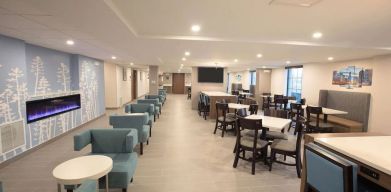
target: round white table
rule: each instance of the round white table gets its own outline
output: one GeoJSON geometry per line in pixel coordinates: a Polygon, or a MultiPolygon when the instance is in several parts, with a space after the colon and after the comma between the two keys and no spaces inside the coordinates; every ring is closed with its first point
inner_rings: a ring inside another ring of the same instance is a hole
{"type": "Polygon", "coordinates": [[[66,161],[55,167],[52,173],[56,179],[58,184],[58,191],[61,192],[61,185],[76,185],[80,184],[86,180],[97,180],[105,175],[106,183],[106,192],[108,192],[108,173],[112,170],[113,164],[112,159],[106,156],[100,155],[91,155],[79,157],[66,161]]]}

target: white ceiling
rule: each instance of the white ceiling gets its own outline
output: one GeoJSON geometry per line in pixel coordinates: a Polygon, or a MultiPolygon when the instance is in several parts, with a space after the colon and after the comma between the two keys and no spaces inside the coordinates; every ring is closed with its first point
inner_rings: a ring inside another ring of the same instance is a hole
{"type": "MultiPolygon", "coordinates": [[[[114,62],[110,59],[113,54],[118,58],[115,62],[123,64],[134,62],[137,66],[150,65],[159,65],[162,72],[177,71],[181,63],[185,65],[183,72],[189,71],[191,66],[217,65],[237,69],[284,66],[287,60],[292,61],[292,65],[314,62],[325,63],[330,55],[338,61],[362,58],[391,53],[391,24],[391,0],[322,0],[309,7],[302,7],[275,3],[269,4],[270,0],[156,0],[152,1],[138,0],[0,0],[0,33],[25,40],[30,43],[69,52],[82,54],[114,62]],[[316,31],[323,32],[323,38],[318,40],[312,39],[311,34],[316,31]],[[199,24],[202,28],[199,33],[193,33],[189,28],[194,24],[199,24]],[[67,46],[64,42],[68,39],[75,40],[75,46],[67,46]],[[190,55],[184,63],[181,59],[186,51],[191,51],[190,55]],[[255,56],[258,52],[264,56],[260,59],[255,56]],[[239,60],[236,64],[233,59],[239,60]]],[[[286,2],[297,2],[309,0],[282,0],[286,2]]]]}

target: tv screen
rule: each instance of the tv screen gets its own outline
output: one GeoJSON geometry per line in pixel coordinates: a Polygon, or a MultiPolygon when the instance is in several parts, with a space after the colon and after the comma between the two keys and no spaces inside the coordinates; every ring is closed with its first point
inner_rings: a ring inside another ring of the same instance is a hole
{"type": "Polygon", "coordinates": [[[224,79],[224,70],[223,68],[205,67],[199,67],[198,70],[198,82],[218,83],[223,83],[224,79]]]}

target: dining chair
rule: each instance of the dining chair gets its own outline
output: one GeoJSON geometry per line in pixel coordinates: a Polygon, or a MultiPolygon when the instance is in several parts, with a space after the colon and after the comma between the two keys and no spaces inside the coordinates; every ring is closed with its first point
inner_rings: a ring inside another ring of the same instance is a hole
{"type": "Polygon", "coordinates": [[[274,105],[273,105],[275,109],[280,109],[287,110],[288,100],[288,98],[281,97],[283,98],[275,98],[274,103],[274,105]]]}
{"type": "Polygon", "coordinates": [[[324,122],[324,121],[320,119],[320,116],[323,115],[322,108],[322,107],[307,106],[306,109],[307,120],[306,123],[307,132],[322,133],[328,133],[332,132],[335,125],[331,123],[324,122]]]}
{"type": "Polygon", "coordinates": [[[272,100],[270,96],[266,96],[268,97],[262,97],[262,110],[270,108],[270,107],[272,100]]]}
{"type": "Polygon", "coordinates": [[[210,103],[209,98],[208,96],[204,94],[200,94],[199,112],[199,114],[200,116],[201,114],[206,121],[206,116],[209,115],[210,109],[210,103]]]}
{"type": "MultiPolygon", "coordinates": [[[[281,132],[279,131],[269,131],[267,127],[266,128],[266,134],[261,138],[268,141],[277,139],[281,139],[285,140],[289,138],[288,137],[284,132],[284,128],[281,132]]],[[[280,118],[287,119],[288,117],[288,111],[284,110],[269,109],[265,109],[264,111],[264,115],[267,116],[280,118]]]]}
{"type": "Polygon", "coordinates": [[[227,126],[231,125],[232,129],[235,129],[236,119],[236,117],[228,116],[227,115],[229,109],[228,107],[228,103],[224,103],[216,102],[216,121],[215,125],[214,134],[216,134],[217,129],[218,129],[222,130],[222,137],[224,137],[224,135],[227,130],[227,126]]]}
{"type": "MultiPolygon", "coordinates": [[[[302,118],[304,115],[304,110],[302,108],[302,104],[298,103],[291,103],[289,114],[291,121],[290,126],[289,124],[288,133],[293,125],[293,128],[298,119],[302,118]]],[[[295,128],[294,134],[295,136],[297,132],[295,128]]]]}
{"type": "Polygon", "coordinates": [[[237,134],[235,150],[235,157],[233,167],[236,169],[239,159],[252,162],[252,168],[251,172],[254,176],[255,172],[255,166],[256,162],[260,161],[259,153],[263,154],[263,161],[266,161],[267,156],[267,152],[268,142],[259,139],[259,135],[262,129],[262,119],[257,120],[241,118],[239,117],[238,121],[238,125],[240,125],[236,127],[237,134]],[[252,157],[246,158],[245,152],[252,152],[252,157]],[[246,134],[248,131],[252,131],[255,133],[253,136],[249,136],[246,134]]]}
{"type": "Polygon", "coordinates": [[[258,112],[258,105],[256,104],[250,104],[249,108],[250,114],[251,115],[259,113],[258,112]]]}
{"type": "Polygon", "coordinates": [[[290,166],[296,166],[296,169],[298,178],[302,177],[301,176],[301,146],[302,134],[303,122],[299,120],[299,121],[296,122],[297,135],[296,139],[292,139],[287,140],[279,139],[274,140],[270,147],[271,148],[271,152],[269,166],[269,171],[272,171],[272,164],[274,163],[278,163],[290,166]],[[290,163],[286,162],[286,155],[295,159],[295,163],[290,163]],[[280,161],[276,159],[276,154],[280,154],[284,156],[284,161],[280,161]]]}
{"type": "Polygon", "coordinates": [[[187,98],[188,100],[191,99],[191,87],[188,87],[187,90],[187,98]]]}

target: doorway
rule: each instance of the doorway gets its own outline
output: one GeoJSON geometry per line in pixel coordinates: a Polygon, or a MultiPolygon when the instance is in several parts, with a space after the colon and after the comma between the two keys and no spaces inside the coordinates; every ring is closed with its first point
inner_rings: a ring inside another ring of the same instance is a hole
{"type": "Polygon", "coordinates": [[[132,70],[132,100],[133,100],[137,99],[137,94],[138,96],[137,89],[138,89],[137,85],[138,83],[137,70],[132,70]]]}
{"type": "Polygon", "coordinates": [[[185,92],[185,74],[183,73],[173,73],[172,86],[172,92],[175,94],[184,94],[185,92]]]}

